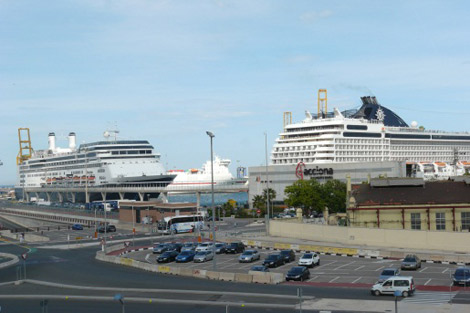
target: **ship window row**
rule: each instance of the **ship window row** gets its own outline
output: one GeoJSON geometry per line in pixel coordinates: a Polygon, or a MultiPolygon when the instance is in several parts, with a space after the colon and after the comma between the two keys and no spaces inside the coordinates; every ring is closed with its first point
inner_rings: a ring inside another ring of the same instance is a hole
{"type": "MultiPolygon", "coordinates": [[[[353,150],[357,149],[372,150],[382,150],[384,147],[381,145],[337,145],[336,148],[338,150],[353,150]]],[[[389,146],[385,147],[388,148],[388,147],[389,146]]]]}
{"type": "Polygon", "coordinates": [[[153,149],[153,146],[147,145],[145,146],[112,146],[94,147],[87,150],[90,151],[98,151],[98,152],[102,150],[132,150],[149,149],[153,149]]]}
{"type": "Polygon", "coordinates": [[[300,132],[313,131],[317,131],[322,130],[320,131],[327,130],[343,130],[345,126],[341,125],[328,125],[326,126],[318,126],[306,127],[290,128],[286,129],[285,132],[290,133],[300,132]]]}
{"type": "Polygon", "coordinates": [[[152,150],[138,150],[140,151],[134,150],[122,150],[118,151],[112,151],[112,155],[117,155],[134,154],[152,154],[152,150]]]}
{"type": "Polygon", "coordinates": [[[298,140],[299,139],[308,139],[319,138],[320,136],[331,135],[338,135],[341,133],[339,132],[328,132],[330,133],[325,132],[324,133],[308,134],[287,135],[282,136],[282,139],[286,140],[290,140],[294,139],[298,140]]]}
{"type": "Polygon", "coordinates": [[[380,157],[339,157],[335,159],[338,162],[369,162],[378,161],[382,161],[382,158],[380,157]]]}
{"type": "Polygon", "coordinates": [[[364,143],[377,144],[388,143],[389,141],[390,140],[378,139],[336,139],[335,142],[338,143],[364,143]]]}
{"type": "Polygon", "coordinates": [[[110,145],[129,144],[149,144],[149,142],[145,140],[118,140],[116,141],[101,141],[83,144],[80,145],[80,148],[84,148],[93,146],[102,145],[110,145]]]}
{"type": "Polygon", "coordinates": [[[336,155],[341,155],[343,156],[348,155],[388,155],[388,151],[338,151],[337,150],[336,155]]]}
{"type": "Polygon", "coordinates": [[[67,166],[55,167],[52,169],[45,168],[37,169],[22,170],[23,173],[42,172],[54,171],[63,170],[68,170],[75,169],[86,168],[101,167],[101,164],[95,163],[96,164],[81,165],[71,166],[67,166]]]}
{"type": "Polygon", "coordinates": [[[433,151],[437,150],[452,151],[457,150],[455,151],[465,150],[469,151],[470,147],[460,146],[441,146],[423,145],[415,146],[405,145],[401,146],[393,145],[391,147],[392,150],[429,150],[433,151]]]}

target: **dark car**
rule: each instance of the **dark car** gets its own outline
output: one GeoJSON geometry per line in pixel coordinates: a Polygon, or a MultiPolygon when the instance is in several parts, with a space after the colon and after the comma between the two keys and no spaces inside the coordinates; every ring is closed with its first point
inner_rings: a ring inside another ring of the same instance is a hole
{"type": "Polygon", "coordinates": [[[286,275],[286,281],[293,280],[298,281],[302,281],[306,280],[310,278],[310,273],[307,267],[301,266],[296,266],[292,268],[291,268],[286,275]]]}
{"type": "Polygon", "coordinates": [[[170,250],[170,244],[166,243],[161,243],[159,244],[154,246],[153,249],[153,253],[156,254],[160,254],[170,250]]]}
{"type": "Polygon", "coordinates": [[[182,243],[170,243],[169,245],[169,249],[167,250],[176,250],[177,252],[181,252],[183,245],[182,243]]]}
{"type": "Polygon", "coordinates": [[[176,258],[176,262],[182,262],[180,263],[187,262],[193,261],[193,260],[196,253],[194,250],[183,250],[181,253],[180,252],[176,258]]]}
{"type": "Polygon", "coordinates": [[[104,225],[102,225],[98,227],[98,232],[100,233],[111,232],[115,232],[117,231],[115,226],[111,224],[110,224],[106,226],[106,229],[104,225]]]}
{"type": "Polygon", "coordinates": [[[410,254],[406,256],[401,263],[401,269],[403,270],[412,269],[416,270],[419,268],[421,268],[421,260],[416,255],[410,254]]]}
{"type": "Polygon", "coordinates": [[[290,250],[281,250],[281,252],[280,253],[283,258],[286,264],[287,263],[293,261],[295,261],[295,254],[293,250],[289,249],[290,250]]]}
{"type": "Polygon", "coordinates": [[[456,285],[461,285],[468,286],[466,285],[470,284],[470,268],[464,267],[460,267],[458,268],[457,268],[453,275],[453,284],[456,285]]]}
{"type": "Polygon", "coordinates": [[[269,254],[263,262],[263,266],[264,265],[268,267],[276,267],[281,266],[285,264],[283,257],[282,258],[281,254],[269,254]]]}
{"type": "Polygon", "coordinates": [[[83,226],[80,224],[73,224],[72,226],[72,230],[83,230],[83,226]]]}
{"type": "Polygon", "coordinates": [[[245,248],[244,244],[241,242],[233,242],[229,244],[228,245],[226,249],[226,253],[239,253],[244,252],[245,248]]]}
{"type": "Polygon", "coordinates": [[[227,244],[225,243],[216,243],[215,246],[216,254],[226,253],[224,252],[226,252],[227,244]]]}
{"type": "Polygon", "coordinates": [[[167,251],[163,253],[157,258],[157,262],[160,263],[166,263],[170,262],[175,261],[175,260],[179,253],[175,250],[170,250],[172,251],[167,251]]]}
{"type": "Polygon", "coordinates": [[[194,251],[198,244],[194,242],[188,242],[184,243],[182,248],[181,251],[191,250],[194,251]]]}
{"type": "Polygon", "coordinates": [[[265,272],[269,272],[269,268],[263,265],[255,265],[251,267],[250,271],[265,272]]]}

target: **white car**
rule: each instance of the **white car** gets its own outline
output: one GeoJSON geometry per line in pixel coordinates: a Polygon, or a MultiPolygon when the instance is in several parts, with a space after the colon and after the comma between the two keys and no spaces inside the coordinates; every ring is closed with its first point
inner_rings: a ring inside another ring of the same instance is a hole
{"type": "Polygon", "coordinates": [[[206,242],[198,245],[195,250],[196,252],[207,251],[213,251],[214,247],[213,243],[211,242],[206,242]]]}
{"type": "Polygon", "coordinates": [[[298,264],[300,266],[312,267],[315,265],[320,265],[320,258],[318,254],[313,252],[311,253],[306,253],[299,259],[298,264]]]}
{"type": "Polygon", "coordinates": [[[213,259],[214,257],[214,255],[212,251],[200,251],[199,253],[198,251],[194,257],[193,261],[197,263],[200,262],[205,262],[213,259]]]}
{"type": "Polygon", "coordinates": [[[239,257],[239,262],[242,263],[249,262],[253,262],[257,260],[260,260],[260,253],[256,250],[246,250],[246,251],[242,253],[239,257]]]}
{"type": "Polygon", "coordinates": [[[399,295],[403,297],[407,297],[411,295],[415,292],[415,286],[414,282],[413,277],[409,276],[408,277],[404,276],[394,276],[389,278],[383,282],[374,284],[371,289],[371,294],[378,296],[384,294],[388,294],[395,295],[395,291],[399,295]]]}

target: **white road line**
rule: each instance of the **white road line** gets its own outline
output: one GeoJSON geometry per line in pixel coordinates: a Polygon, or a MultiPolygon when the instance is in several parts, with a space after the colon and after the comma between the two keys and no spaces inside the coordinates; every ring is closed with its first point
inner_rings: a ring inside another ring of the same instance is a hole
{"type": "Polygon", "coordinates": [[[356,272],[358,270],[365,267],[365,265],[363,265],[355,269],[356,272]]]}
{"type": "Polygon", "coordinates": [[[429,281],[430,283],[432,279],[430,279],[427,281],[426,282],[424,285],[428,285],[429,281]]]}
{"type": "Polygon", "coordinates": [[[427,267],[426,267],[422,269],[417,272],[422,272],[426,270],[427,269],[429,268],[427,267]]]}
{"type": "Polygon", "coordinates": [[[352,261],[352,262],[344,264],[344,265],[339,266],[332,270],[337,270],[341,268],[352,264],[356,262],[357,261],[352,261]]]}
{"type": "Polygon", "coordinates": [[[314,277],[309,279],[308,282],[310,282],[318,278],[318,276],[314,276],[314,277]]]}
{"type": "Polygon", "coordinates": [[[449,269],[450,268],[445,268],[444,271],[441,272],[444,273],[448,271],[449,269]]]}
{"type": "Polygon", "coordinates": [[[379,269],[373,270],[375,271],[379,271],[385,267],[386,266],[382,266],[382,267],[377,268],[379,269]]]}
{"type": "Polygon", "coordinates": [[[333,282],[341,277],[339,276],[336,277],[329,281],[329,283],[333,282]]]}
{"type": "Polygon", "coordinates": [[[354,283],[355,283],[361,279],[363,277],[360,277],[355,280],[351,282],[354,283]]]}
{"type": "Polygon", "coordinates": [[[337,261],[333,261],[329,263],[321,263],[321,265],[317,267],[323,267],[339,262],[337,261]]]}

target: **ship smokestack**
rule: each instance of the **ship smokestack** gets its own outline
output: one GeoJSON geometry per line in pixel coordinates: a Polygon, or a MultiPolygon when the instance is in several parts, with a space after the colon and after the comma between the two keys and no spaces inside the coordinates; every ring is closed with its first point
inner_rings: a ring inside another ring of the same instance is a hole
{"type": "Polygon", "coordinates": [[[70,132],[68,137],[69,141],[69,147],[71,150],[75,150],[76,148],[76,134],[74,132],[70,132]]]}
{"type": "Polygon", "coordinates": [[[55,151],[56,149],[55,134],[54,132],[50,132],[48,136],[49,150],[55,151]]]}

